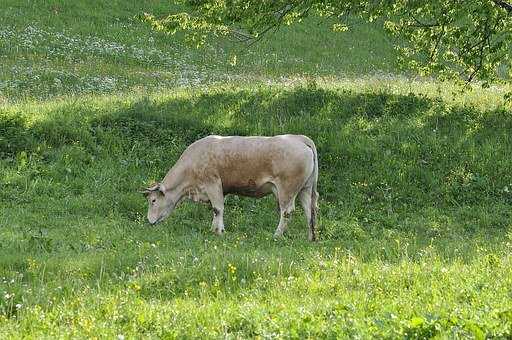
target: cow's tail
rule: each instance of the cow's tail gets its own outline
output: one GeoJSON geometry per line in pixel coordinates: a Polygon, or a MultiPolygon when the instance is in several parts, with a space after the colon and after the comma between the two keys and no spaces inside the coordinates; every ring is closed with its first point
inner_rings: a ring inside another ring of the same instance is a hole
{"type": "Polygon", "coordinates": [[[312,181],[311,202],[311,217],[309,223],[309,237],[310,241],[314,241],[317,239],[316,230],[317,221],[318,205],[318,194],[317,190],[318,174],[318,160],[316,147],[313,141],[309,137],[304,136],[304,142],[312,151],[313,155],[314,169],[310,180],[312,181]]]}

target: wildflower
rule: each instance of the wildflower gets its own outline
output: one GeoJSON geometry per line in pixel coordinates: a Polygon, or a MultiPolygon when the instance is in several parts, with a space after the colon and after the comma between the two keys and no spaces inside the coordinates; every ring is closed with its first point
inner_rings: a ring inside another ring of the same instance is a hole
{"type": "Polygon", "coordinates": [[[141,286],[138,283],[134,282],[131,284],[131,288],[136,292],[137,292],[141,290],[141,286]]]}
{"type": "Polygon", "coordinates": [[[230,264],[228,264],[228,272],[232,274],[235,274],[236,270],[236,267],[234,265],[230,264]]]}

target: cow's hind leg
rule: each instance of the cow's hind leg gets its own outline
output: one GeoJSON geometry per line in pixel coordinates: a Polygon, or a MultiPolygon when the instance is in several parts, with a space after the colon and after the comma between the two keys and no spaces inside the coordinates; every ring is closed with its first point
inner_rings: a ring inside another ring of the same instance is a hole
{"type": "Polygon", "coordinates": [[[212,206],[213,212],[212,228],[212,232],[216,233],[217,235],[221,235],[224,231],[223,213],[224,211],[224,196],[221,184],[215,185],[207,188],[206,193],[209,199],[212,206]]]}
{"type": "Polygon", "coordinates": [[[308,229],[308,239],[313,242],[316,238],[315,221],[312,215],[314,213],[312,205],[312,187],[304,187],[299,194],[299,199],[303,208],[306,217],[306,221],[308,229]]]}

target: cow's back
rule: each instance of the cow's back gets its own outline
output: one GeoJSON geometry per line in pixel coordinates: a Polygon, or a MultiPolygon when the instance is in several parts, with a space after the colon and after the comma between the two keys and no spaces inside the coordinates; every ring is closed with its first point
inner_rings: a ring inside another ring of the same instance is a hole
{"type": "Polygon", "coordinates": [[[193,144],[188,152],[194,153],[193,158],[199,173],[199,177],[208,178],[216,177],[221,179],[225,193],[236,193],[249,196],[263,196],[269,193],[271,188],[266,184],[276,180],[282,180],[290,178],[299,179],[307,177],[312,170],[311,153],[308,147],[302,141],[302,136],[286,135],[271,137],[244,137],[234,136],[230,137],[210,136],[202,139],[193,144]]]}

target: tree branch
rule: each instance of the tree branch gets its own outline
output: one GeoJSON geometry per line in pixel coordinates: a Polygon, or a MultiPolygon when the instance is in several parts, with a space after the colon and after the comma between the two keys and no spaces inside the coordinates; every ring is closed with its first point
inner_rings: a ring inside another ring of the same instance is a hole
{"type": "Polygon", "coordinates": [[[231,28],[230,31],[231,34],[241,42],[245,42],[253,40],[255,37],[252,35],[237,29],[231,28]]]}
{"type": "Polygon", "coordinates": [[[502,0],[492,0],[496,5],[504,9],[510,14],[512,14],[512,4],[502,0]]]}
{"type": "Polygon", "coordinates": [[[251,46],[262,39],[265,34],[273,28],[277,29],[281,24],[285,15],[292,11],[295,7],[294,5],[286,5],[283,9],[278,12],[279,16],[277,18],[277,22],[268,26],[257,34],[257,36],[253,38],[253,40],[246,46],[249,47],[251,46]]]}
{"type": "Polygon", "coordinates": [[[445,30],[443,29],[439,34],[439,35],[437,38],[434,46],[430,53],[429,62],[433,62],[434,58],[438,51],[439,46],[441,41],[445,35],[445,30]]]}
{"type": "Polygon", "coordinates": [[[477,46],[480,46],[479,53],[479,57],[478,64],[477,66],[469,76],[466,82],[466,85],[470,83],[480,71],[482,69],[484,60],[484,55],[486,47],[490,46],[490,39],[492,34],[492,30],[490,29],[488,21],[487,21],[485,25],[485,29],[486,33],[480,42],[472,47],[473,48],[477,46]]]}
{"type": "Polygon", "coordinates": [[[426,23],[422,22],[418,19],[411,13],[409,13],[410,15],[414,20],[417,24],[415,25],[411,25],[412,27],[416,27],[429,28],[441,26],[441,23],[437,22],[433,23],[426,23]]]}

